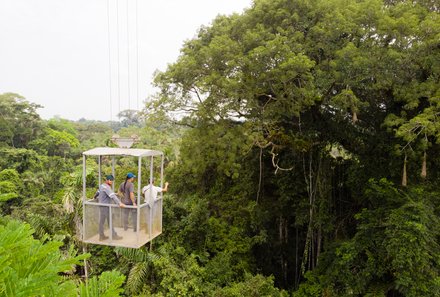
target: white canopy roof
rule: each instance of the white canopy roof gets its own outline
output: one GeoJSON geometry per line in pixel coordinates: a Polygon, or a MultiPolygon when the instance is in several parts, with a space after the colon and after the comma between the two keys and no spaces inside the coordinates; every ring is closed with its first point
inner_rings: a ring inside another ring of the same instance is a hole
{"type": "Polygon", "coordinates": [[[122,148],[99,147],[83,152],[83,155],[90,156],[105,156],[103,155],[112,156],[132,156],[137,157],[152,156],[156,156],[164,154],[160,151],[144,149],[122,148]]]}

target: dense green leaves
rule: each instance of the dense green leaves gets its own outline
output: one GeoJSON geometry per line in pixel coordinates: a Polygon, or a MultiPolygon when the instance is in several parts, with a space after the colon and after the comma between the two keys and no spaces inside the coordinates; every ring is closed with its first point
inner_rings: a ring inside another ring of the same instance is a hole
{"type": "Polygon", "coordinates": [[[0,171],[0,202],[8,201],[9,200],[18,197],[19,190],[22,188],[22,183],[21,183],[19,175],[17,171],[13,169],[6,169],[2,171],[0,171]]]}
{"type": "Polygon", "coordinates": [[[80,260],[88,256],[84,255],[79,257],[63,259],[59,249],[61,243],[55,242],[43,243],[32,238],[32,231],[28,225],[22,224],[15,221],[11,221],[5,225],[0,225],[0,257],[1,261],[0,278],[0,296],[35,296],[39,295],[52,296],[76,296],[74,283],[70,281],[64,281],[60,273],[66,273],[72,270],[76,264],[80,264],[80,260]]]}
{"type": "Polygon", "coordinates": [[[12,93],[6,93],[4,94],[0,94],[0,128],[0,145],[8,145],[14,147],[26,147],[30,141],[36,138],[40,132],[40,129],[42,122],[36,110],[41,106],[28,102],[20,95],[12,93]]]}
{"type": "Polygon", "coordinates": [[[90,279],[86,282],[80,284],[78,296],[85,297],[107,297],[120,296],[123,291],[121,287],[124,281],[125,277],[116,271],[108,271],[103,273],[98,277],[94,277],[90,279]]]}
{"type": "Polygon", "coordinates": [[[331,292],[330,296],[365,295],[370,292],[375,292],[384,296],[391,291],[399,292],[406,296],[430,296],[438,294],[440,288],[439,284],[440,270],[438,254],[440,253],[439,236],[439,220],[432,207],[433,197],[421,189],[417,189],[408,193],[402,192],[385,180],[378,181],[371,181],[371,185],[366,194],[371,202],[371,207],[362,210],[356,217],[359,221],[356,234],[352,239],[338,244],[331,248],[324,257],[324,264],[309,276],[309,282],[302,286],[299,292],[303,292],[304,296],[319,296],[325,292],[331,292]]]}
{"type": "Polygon", "coordinates": [[[180,122],[193,128],[182,138],[180,161],[170,174],[177,193],[187,196],[188,208],[197,214],[197,225],[188,232],[189,223],[182,229],[191,243],[194,233],[204,240],[203,249],[196,241],[193,246],[208,252],[211,260],[231,249],[227,241],[237,242],[233,229],[253,243],[244,246],[251,249],[260,271],[275,275],[276,284],[295,288],[303,279],[305,271],[317,269],[315,274],[307,273],[309,287],[301,287],[301,292],[313,295],[384,295],[398,292],[411,296],[437,290],[438,262],[427,250],[437,250],[438,233],[425,234],[424,230],[438,229],[438,220],[417,222],[418,218],[433,216],[428,212],[431,201],[437,208],[438,200],[423,201],[389,185],[366,186],[370,178],[386,178],[397,183],[401,180],[403,155],[411,187],[425,179],[424,187],[437,182],[438,153],[439,51],[438,45],[439,27],[438,8],[429,1],[345,1],[259,0],[241,16],[218,16],[210,27],[202,27],[197,37],[184,45],[181,57],[163,73],[159,73],[155,82],[162,92],[148,107],[160,113],[171,111],[186,115],[180,122]],[[411,285],[399,266],[413,266],[411,274],[426,275],[426,269],[434,274],[411,285]],[[398,247],[409,245],[406,241],[421,243],[410,248],[430,263],[417,260],[403,263],[401,258],[414,257],[398,247]],[[255,247],[252,239],[256,234],[265,234],[255,247]],[[191,205],[196,198],[203,209],[191,205]],[[407,221],[409,229],[397,229],[407,221]],[[421,229],[411,230],[412,226],[423,226],[421,229]],[[431,238],[432,242],[423,242],[422,238],[431,238]]]}

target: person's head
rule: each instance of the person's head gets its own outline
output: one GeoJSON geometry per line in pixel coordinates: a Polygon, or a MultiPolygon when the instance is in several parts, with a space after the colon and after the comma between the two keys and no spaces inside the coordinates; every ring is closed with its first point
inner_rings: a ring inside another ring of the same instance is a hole
{"type": "Polygon", "coordinates": [[[114,179],[113,175],[107,175],[106,177],[106,181],[105,181],[107,184],[112,185],[112,184],[114,180],[114,179]]]}
{"type": "Polygon", "coordinates": [[[126,180],[129,181],[133,181],[134,179],[135,177],[136,179],[136,175],[132,174],[134,173],[129,172],[126,177],[126,180]]]}

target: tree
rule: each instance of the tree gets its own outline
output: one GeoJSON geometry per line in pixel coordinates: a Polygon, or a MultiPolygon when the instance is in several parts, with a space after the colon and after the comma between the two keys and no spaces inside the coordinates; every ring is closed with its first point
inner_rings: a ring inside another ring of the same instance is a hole
{"type": "Polygon", "coordinates": [[[78,140],[75,136],[70,133],[66,131],[60,131],[49,128],[46,128],[43,135],[39,139],[35,140],[30,143],[30,147],[34,149],[39,152],[44,153],[50,156],[60,156],[64,157],[68,154],[74,152],[74,150],[78,148],[80,144],[78,140]]]}
{"type": "Polygon", "coordinates": [[[371,206],[362,210],[356,217],[359,222],[355,236],[348,240],[334,244],[326,253],[323,258],[323,265],[307,277],[309,281],[301,286],[297,296],[320,296],[326,292],[328,296],[345,296],[375,294],[371,296],[387,296],[399,293],[403,296],[432,296],[440,293],[440,263],[437,255],[440,251],[440,246],[438,242],[439,230],[436,226],[440,224],[437,214],[433,211],[432,202],[436,200],[422,188],[406,192],[400,190],[387,180],[383,179],[379,181],[371,180],[366,193],[371,206]]]}
{"type": "MultiPolygon", "coordinates": [[[[417,138],[420,143],[412,159],[426,153],[431,156],[438,152],[437,100],[439,83],[438,50],[439,19],[438,8],[429,1],[313,1],[259,0],[242,15],[218,16],[209,27],[201,27],[196,38],[186,42],[178,60],[154,79],[160,90],[157,99],[148,105],[151,114],[180,114],[180,124],[192,127],[183,138],[180,162],[170,175],[177,191],[190,197],[195,196],[206,204],[208,215],[233,225],[238,221],[236,214],[247,213],[251,200],[257,203],[243,224],[239,224],[243,237],[255,235],[255,229],[264,230],[268,237],[253,254],[261,270],[267,275],[274,274],[277,285],[295,288],[307,272],[320,266],[322,253],[331,250],[332,243],[353,238],[357,233],[355,215],[362,209],[370,206],[364,193],[369,179],[385,177],[396,182],[400,180],[402,155],[417,138]]],[[[411,163],[408,168],[411,175],[418,169],[411,163]]],[[[385,282],[393,283],[393,279],[387,276],[385,282]]],[[[436,158],[430,165],[438,166],[436,158]]],[[[434,173],[431,182],[439,177],[434,173]]],[[[386,254],[377,254],[379,260],[386,254]]]]}
{"type": "Polygon", "coordinates": [[[20,95],[12,93],[0,94],[0,127],[2,127],[0,134],[0,144],[24,148],[31,140],[36,139],[41,132],[42,121],[36,111],[41,106],[27,101],[20,95]]]}
{"type": "Polygon", "coordinates": [[[139,112],[135,110],[131,110],[129,109],[119,112],[118,117],[118,118],[122,118],[121,125],[122,123],[122,127],[135,126],[139,126],[141,123],[139,112]]]}
{"type": "Polygon", "coordinates": [[[19,191],[22,187],[22,184],[21,184],[19,175],[17,171],[13,169],[6,169],[2,171],[0,171],[0,201],[3,202],[13,199],[18,197],[19,191]]]}
{"type": "Polygon", "coordinates": [[[42,241],[31,238],[33,231],[28,224],[24,224],[17,221],[3,219],[0,223],[0,296],[119,296],[122,291],[121,286],[124,281],[125,277],[116,271],[106,272],[99,276],[78,284],[68,276],[73,274],[76,268],[84,258],[88,258],[90,254],[75,256],[75,251],[71,248],[65,256],[58,250],[62,243],[55,241],[42,241]]]}

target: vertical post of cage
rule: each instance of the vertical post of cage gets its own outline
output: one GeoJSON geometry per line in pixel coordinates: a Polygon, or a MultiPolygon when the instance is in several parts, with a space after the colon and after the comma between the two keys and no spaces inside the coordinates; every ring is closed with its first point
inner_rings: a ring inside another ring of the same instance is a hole
{"type": "Polygon", "coordinates": [[[98,158],[98,185],[100,185],[102,181],[101,163],[101,155],[99,155],[98,158]]]}
{"type": "Polygon", "coordinates": [[[140,216],[141,212],[140,212],[141,192],[141,186],[142,182],[141,173],[142,162],[142,158],[143,157],[139,156],[138,161],[138,193],[137,198],[136,215],[137,213],[136,220],[136,237],[137,243],[139,243],[140,225],[140,216]]]}
{"type": "MultiPolygon", "coordinates": [[[[162,233],[163,219],[163,206],[164,202],[163,197],[163,191],[161,191],[162,196],[160,197],[162,198],[160,202],[160,227],[159,232],[162,233]]],[[[161,157],[161,186],[163,190],[163,186],[164,168],[164,155],[162,152],[161,157]]]]}
{"type": "MultiPolygon", "coordinates": [[[[163,179],[164,163],[164,155],[162,152],[161,157],[161,170],[160,175],[161,183],[160,187],[161,186],[162,189],[163,187],[163,179]]],[[[163,191],[161,191],[161,198],[163,198],[163,191]]]]}
{"type": "MultiPolygon", "coordinates": [[[[83,195],[82,199],[83,203],[83,220],[81,234],[81,239],[84,243],[85,237],[85,232],[86,228],[85,221],[85,211],[86,191],[86,157],[83,153],[83,174],[82,178],[83,186],[82,192],[83,190],[83,195]]],[[[85,258],[84,260],[85,277],[86,279],[88,278],[87,261],[85,258]]],[[[84,244],[83,247],[83,253],[85,249],[85,248],[84,244]]]]}
{"type": "Polygon", "coordinates": [[[153,197],[153,172],[154,160],[154,156],[151,156],[150,161],[150,188],[149,195],[150,193],[149,202],[150,211],[149,222],[149,234],[150,238],[153,236],[152,231],[153,231],[152,227],[153,219],[154,211],[153,213],[154,201],[151,201],[153,197]]]}
{"type": "Polygon", "coordinates": [[[139,205],[141,201],[141,186],[142,182],[141,173],[142,161],[142,157],[139,157],[138,162],[138,190],[137,201],[137,205],[139,205]]]}
{"type": "MultiPolygon", "coordinates": [[[[115,179],[115,156],[112,156],[112,174],[115,179]]],[[[115,186],[115,182],[113,182],[112,185],[112,189],[114,192],[115,186]]]]}
{"type": "Polygon", "coordinates": [[[81,237],[84,242],[84,234],[86,229],[85,220],[85,210],[86,192],[86,157],[83,153],[83,174],[82,178],[83,184],[83,190],[82,188],[83,194],[82,200],[83,202],[83,228],[81,236],[81,237]]]}
{"type": "Polygon", "coordinates": [[[108,216],[109,230],[110,236],[109,234],[110,240],[111,241],[113,241],[113,230],[114,230],[112,218],[112,208],[110,204],[109,203],[108,210],[109,215],[108,216]]]}
{"type": "Polygon", "coordinates": [[[86,157],[87,156],[83,155],[83,174],[82,178],[83,184],[83,202],[85,202],[86,198],[86,157]]]}

